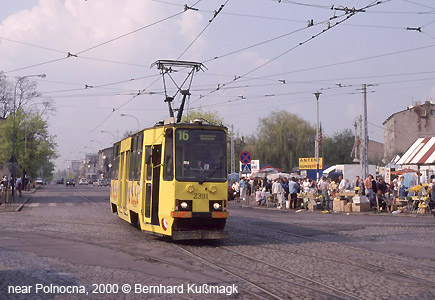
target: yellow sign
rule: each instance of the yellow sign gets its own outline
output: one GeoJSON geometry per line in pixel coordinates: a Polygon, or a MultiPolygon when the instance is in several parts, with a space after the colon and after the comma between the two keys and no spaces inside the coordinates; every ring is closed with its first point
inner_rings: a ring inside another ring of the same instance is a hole
{"type": "MultiPolygon", "coordinates": [[[[317,169],[317,163],[316,158],[299,158],[299,169],[317,169]]],[[[319,169],[322,169],[323,167],[323,159],[321,158],[319,158],[319,169]]]]}

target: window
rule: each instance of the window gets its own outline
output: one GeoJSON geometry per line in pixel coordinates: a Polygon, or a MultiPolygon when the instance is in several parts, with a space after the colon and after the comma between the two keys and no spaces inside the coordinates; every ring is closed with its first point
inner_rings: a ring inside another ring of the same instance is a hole
{"type": "Polygon", "coordinates": [[[130,164],[129,175],[129,179],[132,180],[136,181],[140,180],[141,173],[142,155],[142,154],[143,132],[142,134],[136,135],[132,137],[131,148],[130,164]]]}
{"type": "Polygon", "coordinates": [[[111,170],[112,173],[111,178],[118,180],[119,178],[119,168],[120,150],[120,143],[116,143],[114,146],[113,158],[113,162],[111,170]]]}
{"type": "Polygon", "coordinates": [[[173,171],[173,130],[174,129],[170,128],[166,130],[165,135],[165,139],[164,160],[164,165],[163,180],[172,181],[174,176],[173,171]]]}
{"type": "Polygon", "coordinates": [[[145,149],[145,154],[146,174],[146,180],[151,180],[152,174],[152,154],[152,150],[151,146],[146,146],[145,149]]]}
{"type": "Polygon", "coordinates": [[[222,182],[226,181],[227,175],[227,158],[226,153],[227,149],[225,132],[221,130],[191,129],[177,129],[174,136],[176,149],[175,156],[176,179],[180,181],[196,181],[203,182],[207,181],[214,182],[222,182]]]}

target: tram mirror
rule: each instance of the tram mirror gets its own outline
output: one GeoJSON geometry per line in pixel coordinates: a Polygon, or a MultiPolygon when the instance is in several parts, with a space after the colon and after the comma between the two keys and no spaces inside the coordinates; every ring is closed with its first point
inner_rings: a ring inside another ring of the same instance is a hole
{"type": "Polygon", "coordinates": [[[146,147],[145,152],[145,160],[146,164],[151,164],[152,153],[152,149],[150,147],[146,147]]]}

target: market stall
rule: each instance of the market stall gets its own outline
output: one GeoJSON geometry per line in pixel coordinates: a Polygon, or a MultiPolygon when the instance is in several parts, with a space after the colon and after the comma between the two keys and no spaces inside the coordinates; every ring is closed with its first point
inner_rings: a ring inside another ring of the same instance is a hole
{"type": "MultiPolygon", "coordinates": [[[[397,163],[398,165],[402,165],[404,169],[393,172],[399,175],[414,173],[417,175],[417,181],[415,185],[410,184],[408,194],[406,197],[399,197],[397,203],[402,205],[401,212],[416,212],[422,214],[429,212],[429,202],[435,200],[430,198],[430,187],[427,182],[422,184],[421,181],[422,174],[420,170],[422,166],[435,166],[435,137],[431,137],[429,138],[418,138],[413,144],[404,154],[397,163]],[[417,170],[414,170],[416,166],[417,170]]],[[[429,175],[427,171],[427,175],[429,175]]]]}

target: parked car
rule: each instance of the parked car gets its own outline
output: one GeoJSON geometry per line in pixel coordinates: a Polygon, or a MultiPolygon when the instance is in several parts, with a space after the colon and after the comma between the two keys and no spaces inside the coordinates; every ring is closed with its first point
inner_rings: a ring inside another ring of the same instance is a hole
{"type": "Polygon", "coordinates": [[[72,179],[68,179],[66,182],[66,186],[73,185],[71,186],[75,186],[75,181],[72,179]]]}
{"type": "Polygon", "coordinates": [[[110,185],[110,183],[108,179],[99,179],[97,184],[100,188],[100,186],[104,186],[105,187],[110,185]]]}
{"type": "Polygon", "coordinates": [[[83,178],[82,177],[79,181],[79,185],[88,185],[88,183],[87,179],[83,178]]]}
{"type": "Polygon", "coordinates": [[[39,185],[43,185],[44,183],[42,178],[37,178],[35,181],[35,183],[39,185]]]}

